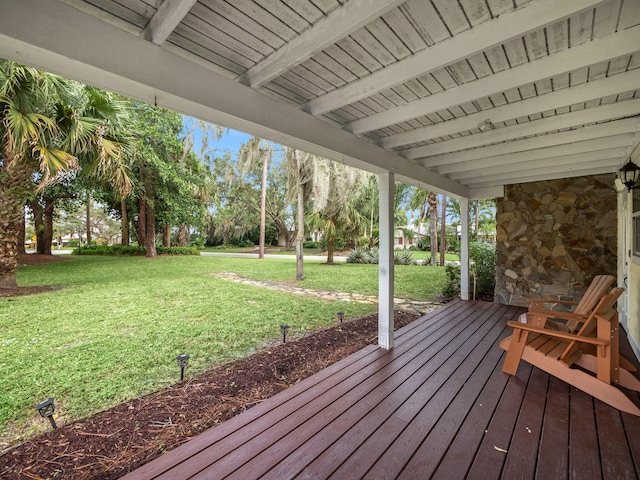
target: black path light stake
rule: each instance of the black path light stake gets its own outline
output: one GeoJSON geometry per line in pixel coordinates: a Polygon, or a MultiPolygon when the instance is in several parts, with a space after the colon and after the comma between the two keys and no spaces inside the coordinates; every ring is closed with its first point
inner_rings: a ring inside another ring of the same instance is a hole
{"type": "Polygon", "coordinates": [[[36,406],[37,410],[43,418],[48,418],[50,422],[53,429],[57,428],[54,417],[55,408],[54,403],[54,398],[51,397],[43,401],[36,406]]]}
{"type": "Polygon", "coordinates": [[[178,366],[179,366],[181,370],[181,374],[180,378],[181,382],[184,378],[184,370],[188,365],[189,359],[189,355],[183,354],[181,354],[176,358],[178,366]]]}
{"type": "Polygon", "coordinates": [[[286,336],[288,332],[290,327],[287,325],[281,325],[280,328],[282,333],[283,339],[283,343],[286,343],[286,336]]]}
{"type": "Polygon", "coordinates": [[[344,317],[344,312],[340,311],[338,312],[337,313],[337,317],[340,323],[343,323],[344,317]]]}

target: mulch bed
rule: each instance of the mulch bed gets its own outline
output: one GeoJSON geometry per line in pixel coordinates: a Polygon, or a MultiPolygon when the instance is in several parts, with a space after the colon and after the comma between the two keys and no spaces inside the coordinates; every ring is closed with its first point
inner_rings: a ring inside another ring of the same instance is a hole
{"type": "MultiPolygon", "coordinates": [[[[85,419],[69,423],[8,450],[0,456],[0,478],[7,479],[115,479],[176,447],[202,432],[238,414],[366,346],[377,341],[377,314],[353,320],[282,344],[274,344],[248,357],[216,368],[188,379],[162,391],[129,401],[85,419]]],[[[416,319],[418,315],[405,312],[395,312],[395,324],[398,329],[416,319]]]]}

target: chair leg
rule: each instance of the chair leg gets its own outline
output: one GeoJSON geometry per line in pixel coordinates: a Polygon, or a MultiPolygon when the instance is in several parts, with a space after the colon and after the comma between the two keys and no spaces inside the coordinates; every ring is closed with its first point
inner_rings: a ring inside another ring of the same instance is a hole
{"type": "Polygon", "coordinates": [[[512,336],[510,340],[509,346],[505,360],[502,368],[502,372],[512,375],[516,374],[526,343],[528,335],[528,332],[515,328],[512,336]]]}

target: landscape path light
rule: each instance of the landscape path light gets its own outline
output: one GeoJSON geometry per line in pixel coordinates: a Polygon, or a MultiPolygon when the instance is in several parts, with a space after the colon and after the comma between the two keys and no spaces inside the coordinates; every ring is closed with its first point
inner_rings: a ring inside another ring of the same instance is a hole
{"type": "Polygon", "coordinates": [[[340,323],[343,323],[344,317],[344,312],[340,311],[338,312],[337,313],[337,317],[340,323]]]}
{"type": "Polygon", "coordinates": [[[283,338],[283,343],[286,343],[286,336],[288,332],[290,327],[288,325],[284,324],[280,326],[280,327],[283,338]]]}
{"type": "Polygon", "coordinates": [[[36,407],[36,409],[43,418],[48,418],[50,422],[53,429],[57,428],[54,417],[55,407],[54,403],[54,399],[55,398],[51,397],[39,403],[36,407]]]}
{"type": "Polygon", "coordinates": [[[176,358],[178,366],[179,366],[181,370],[181,374],[180,378],[181,382],[184,378],[184,370],[188,365],[189,359],[189,355],[183,354],[181,354],[176,358]]]}

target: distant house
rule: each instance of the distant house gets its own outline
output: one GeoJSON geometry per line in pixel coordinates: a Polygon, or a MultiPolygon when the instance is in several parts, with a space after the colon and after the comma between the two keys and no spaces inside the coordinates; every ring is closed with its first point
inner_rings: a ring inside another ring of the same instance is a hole
{"type": "Polygon", "coordinates": [[[412,225],[408,226],[399,226],[395,229],[394,234],[394,249],[400,249],[409,248],[412,246],[416,246],[420,241],[426,237],[426,235],[422,233],[418,233],[417,228],[412,225]],[[410,232],[413,232],[413,234],[406,235],[410,232]]]}

